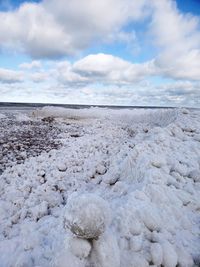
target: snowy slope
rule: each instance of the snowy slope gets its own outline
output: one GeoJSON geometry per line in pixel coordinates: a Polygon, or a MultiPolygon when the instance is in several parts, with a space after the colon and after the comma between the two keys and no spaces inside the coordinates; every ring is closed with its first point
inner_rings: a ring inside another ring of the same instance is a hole
{"type": "MultiPolygon", "coordinates": [[[[200,264],[200,115],[200,111],[177,110],[173,109],[165,110],[113,110],[96,108],[81,110],[72,110],[60,108],[46,107],[27,115],[18,113],[12,120],[18,122],[24,122],[31,121],[31,125],[41,126],[41,134],[47,131],[47,124],[51,131],[44,135],[50,140],[62,145],[48,148],[49,153],[45,151],[45,146],[40,146],[40,150],[35,154],[34,146],[30,149],[26,147],[27,157],[18,164],[11,159],[9,164],[0,177],[0,267],[74,267],[78,266],[97,267],[132,267],[155,266],[174,267],[178,264],[182,267],[190,267],[200,264]]],[[[0,116],[1,122],[5,124],[7,114],[0,116]]],[[[32,127],[31,138],[35,136],[32,127]]],[[[4,133],[2,128],[1,133],[1,139],[4,133]]]]}

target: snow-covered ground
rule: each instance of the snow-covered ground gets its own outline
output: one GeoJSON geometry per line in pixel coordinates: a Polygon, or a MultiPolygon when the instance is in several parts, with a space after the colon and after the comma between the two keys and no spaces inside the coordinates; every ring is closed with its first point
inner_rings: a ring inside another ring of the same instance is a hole
{"type": "Polygon", "coordinates": [[[75,110],[48,107],[30,113],[16,112],[0,114],[0,168],[2,173],[0,177],[0,267],[137,267],[156,266],[173,267],[177,266],[184,267],[200,266],[200,110],[191,111],[183,109],[155,110],[142,109],[126,110],[113,110],[96,108],[75,110]]]}

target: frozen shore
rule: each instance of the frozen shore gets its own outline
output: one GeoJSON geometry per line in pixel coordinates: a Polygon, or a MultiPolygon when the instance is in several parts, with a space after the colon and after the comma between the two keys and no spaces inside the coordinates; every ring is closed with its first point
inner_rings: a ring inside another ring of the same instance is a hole
{"type": "Polygon", "coordinates": [[[116,110],[96,108],[74,110],[55,107],[45,107],[32,112],[0,113],[0,148],[1,152],[0,167],[0,267],[144,267],[148,266],[181,267],[200,266],[200,111],[196,110],[177,109],[153,110],[148,109],[116,110]],[[92,227],[95,236],[83,234],[76,237],[73,224],[79,217],[83,220],[78,211],[82,211],[92,202],[97,205],[86,211],[84,227],[92,227]],[[102,228],[95,229],[91,226],[99,224],[102,228]]]}

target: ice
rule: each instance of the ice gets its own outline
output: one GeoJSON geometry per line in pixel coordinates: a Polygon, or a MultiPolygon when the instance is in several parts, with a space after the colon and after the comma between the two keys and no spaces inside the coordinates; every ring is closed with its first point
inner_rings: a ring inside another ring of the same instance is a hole
{"type": "Polygon", "coordinates": [[[120,267],[120,253],[116,238],[114,234],[114,233],[109,232],[107,231],[97,240],[93,242],[93,248],[91,258],[92,256],[91,264],[97,267],[120,267]]]}
{"type": "Polygon", "coordinates": [[[86,263],[84,259],[81,259],[77,257],[71,253],[67,251],[64,250],[57,255],[56,254],[56,259],[52,262],[50,266],[53,267],[84,267],[87,265],[85,265],[86,263]]]}
{"type": "Polygon", "coordinates": [[[141,216],[145,226],[150,230],[152,231],[157,230],[158,232],[161,228],[161,221],[159,213],[159,211],[155,208],[149,205],[149,206],[143,208],[141,214],[141,216]]]}
{"type": "Polygon", "coordinates": [[[74,237],[72,237],[69,241],[69,247],[71,252],[77,257],[81,259],[86,258],[88,257],[91,251],[91,244],[88,240],[80,238],[74,237]]]}
{"type": "Polygon", "coordinates": [[[37,221],[38,220],[44,216],[48,214],[48,202],[44,201],[39,204],[31,208],[30,208],[29,212],[31,213],[33,219],[37,221]]]}
{"type": "Polygon", "coordinates": [[[141,256],[138,254],[133,254],[133,259],[129,266],[132,267],[136,267],[140,266],[141,267],[148,267],[149,265],[146,259],[141,255],[141,256]]]}
{"type": "Polygon", "coordinates": [[[200,257],[199,225],[200,217],[200,110],[168,109],[151,110],[147,109],[122,109],[94,108],[77,110],[51,107],[46,107],[27,115],[18,113],[8,117],[0,114],[1,125],[0,140],[1,157],[0,188],[0,267],[141,267],[151,266],[176,267],[189,267],[198,266],[200,257]],[[23,144],[23,151],[17,150],[18,144],[23,144]]]}
{"type": "Polygon", "coordinates": [[[180,267],[192,267],[194,266],[194,262],[190,254],[182,247],[177,247],[178,262],[180,267]]]}
{"type": "Polygon", "coordinates": [[[131,237],[130,242],[130,246],[131,250],[135,251],[136,252],[141,250],[142,249],[143,239],[143,235],[136,235],[138,236],[131,237]]]}
{"type": "Polygon", "coordinates": [[[163,265],[167,267],[176,267],[178,262],[178,258],[175,248],[167,241],[162,244],[163,256],[163,265]]]}
{"type": "Polygon", "coordinates": [[[158,243],[152,243],[150,248],[151,256],[153,264],[157,265],[155,266],[160,266],[162,264],[163,260],[163,251],[161,245],[158,243]]]}
{"type": "Polygon", "coordinates": [[[94,194],[81,194],[83,195],[74,196],[68,201],[65,213],[64,220],[65,227],[69,228],[76,236],[87,239],[97,239],[104,232],[110,221],[111,213],[108,205],[105,200],[94,194]]]}

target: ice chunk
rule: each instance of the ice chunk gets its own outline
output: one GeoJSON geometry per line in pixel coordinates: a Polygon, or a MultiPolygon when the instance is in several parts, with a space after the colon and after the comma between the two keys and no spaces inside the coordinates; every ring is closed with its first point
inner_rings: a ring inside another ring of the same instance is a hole
{"type": "Polygon", "coordinates": [[[191,255],[187,252],[187,250],[182,247],[178,247],[177,249],[178,259],[178,265],[181,267],[192,267],[194,266],[194,262],[191,255]]]}
{"type": "Polygon", "coordinates": [[[145,225],[148,229],[152,231],[156,230],[160,230],[161,226],[161,221],[160,216],[157,209],[151,206],[149,207],[145,207],[141,212],[142,218],[145,225]]]}
{"type": "Polygon", "coordinates": [[[126,184],[125,183],[121,181],[117,181],[113,187],[113,191],[117,193],[119,194],[117,195],[123,195],[127,194],[127,189],[128,189],[126,184]]]}
{"type": "Polygon", "coordinates": [[[141,227],[142,229],[141,224],[141,222],[136,218],[135,217],[131,223],[129,228],[132,235],[139,235],[141,232],[141,227]]]}
{"type": "Polygon", "coordinates": [[[128,266],[133,267],[148,267],[149,265],[147,261],[144,257],[145,256],[143,256],[139,254],[134,254],[132,258],[133,258],[133,259],[130,265],[128,266]]]}
{"type": "Polygon", "coordinates": [[[104,176],[103,181],[104,183],[112,185],[116,184],[120,177],[119,173],[111,173],[113,174],[109,173],[108,174],[104,176]]]}
{"type": "Polygon", "coordinates": [[[96,168],[96,170],[97,174],[98,174],[102,175],[106,173],[107,169],[106,168],[103,164],[98,164],[96,168]]]}
{"type": "Polygon", "coordinates": [[[88,240],[75,237],[72,237],[69,241],[69,247],[71,252],[77,257],[81,259],[83,258],[87,258],[91,250],[91,245],[89,241],[88,240]]]}
{"type": "Polygon", "coordinates": [[[165,241],[162,245],[163,253],[163,262],[162,264],[166,267],[176,267],[178,260],[177,254],[175,249],[169,242],[165,241]]]}
{"type": "Polygon", "coordinates": [[[55,258],[52,262],[50,266],[53,267],[85,267],[86,265],[85,259],[81,259],[77,257],[68,251],[62,250],[55,258]]]}
{"type": "Polygon", "coordinates": [[[200,171],[198,170],[194,170],[190,172],[188,176],[190,177],[188,178],[192,178],[195,182],[200,182],[200,171]]]}
{"type": "Polygon", "coordinates": [[[33,263],[33,261],[30,254],[28,253],[23,253],[19,256],[18,256],[17,260],[14,266],[17,267],[25,267],[29,266],[30,267],[34,266],[33,263]]]}
{"type": "Polygon", "coordinates": [[[152,262],[156,265],[158,266],[162,264],[163,258],[163,253],[161,245],[158,243],[152,243],[151,246],[150,250],[151,254],[152,262]]]}
{"type": "Polygon", "coordinates": [[[71,230],[72,233],[79,237],[89,239],[93,239],[97,238],[104,232],[110,221],[110,216],[111,212],[107,202],[100,197],[96,195],[92,194],[83,194],[71,198],[67,204],[66,211],[64,217],[64,225],[71,230]]]}
{"type": "Polygon", "coordinates": [[[58,170],[62,172],[66,171],[67,170],[67,166],[65,162],[58,162],[57,165],[58,170]]]}
{"type": "Polygon", "coordinates": [[[142,235],[138,235],[140,236],[135,236],[130,239],[130,246],[132,250],[136,252],[141,250],[142,248],[142,240],[143,242],[142,237],[142,235]]]}
{"type": "Polygon", "coordinates": [[[93,249],[94,249],[92,253],[92,261],[94,262],[94,266],[97,267],[120,267],[120,253],[118,245],[115,237],[112,233],[108,232],[105,232],[98,240],[93,242],[93,249]]]}
{"type": "Polygon", "coordinates": [[[48,214],[48,203],[45,201],[43,201],[43,202],[32,208],[30,210],[31,213],[33,218],[35,219],[33,220],[38,220],[44,216],[48,214]]]}

